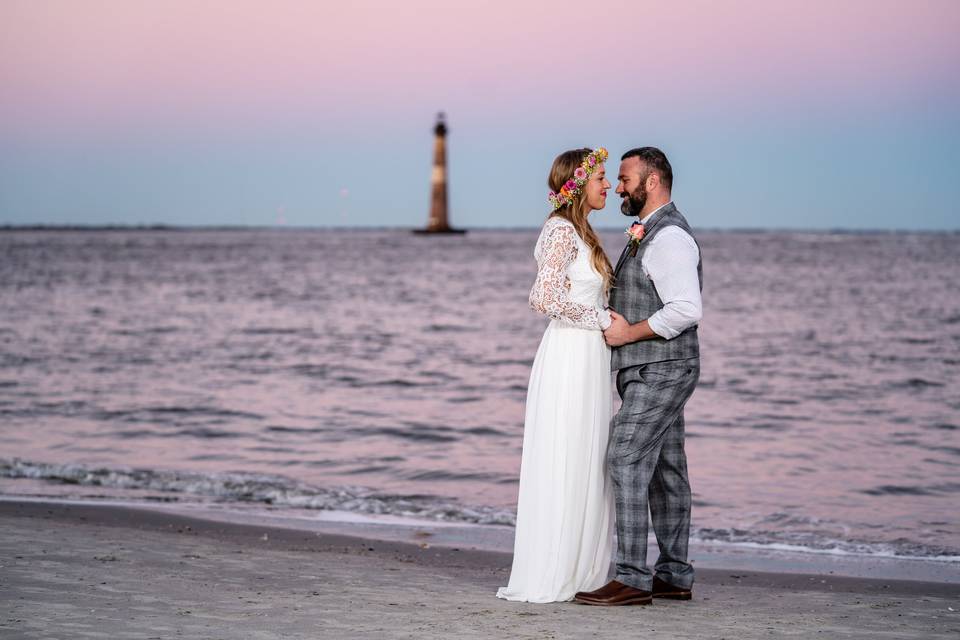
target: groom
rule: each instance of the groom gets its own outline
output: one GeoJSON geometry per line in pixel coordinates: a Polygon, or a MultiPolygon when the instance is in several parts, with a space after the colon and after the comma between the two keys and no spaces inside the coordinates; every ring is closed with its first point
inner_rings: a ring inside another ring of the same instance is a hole
{"type": "Polygon", "coordinates": [[[684,406],[696,386],[700,370],[697,325],[702,315],[702,272],[699,247],[687,222],[671,201],[672,169],[663,151],[645,146],[624,153],[616,191],[621,195],[623,215],[638,217],[615,270],[616,284],[610,298],[612,323],[603,336],[612,349],[612,370],[618,370],[616,383],[623,405],[612,421],[607,463],[614,484],[618,545],[614,580],[596,591],[576,593],[575,600],[584,604],[609,605],[650,604],[654,597],[688,600],[692,597],[693,569],[687,560],[691,501],[684,448],[684,406]],[[652,572],[647,566],[648,509],[661,553],[652,572]]]}

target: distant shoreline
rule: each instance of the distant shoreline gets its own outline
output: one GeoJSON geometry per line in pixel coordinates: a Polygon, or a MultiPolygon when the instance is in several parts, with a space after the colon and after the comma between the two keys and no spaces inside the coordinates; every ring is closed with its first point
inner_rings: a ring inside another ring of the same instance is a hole
{"type": "MultiPolygon", "coordinates": [[[[346,226],[326,227],[320,226],[266,225],[262,226],[248,225],[199,225],[195,226],[158,224],[128,225],[111,224],[103,225],[13,225],[0,225],[0,232],[53,232],[74,231],[79,232],[132,231],[181,232],[207,232],[228,231],[245,232],[280,231],[301,232],[305,231],[326,232],[369,232],[392,231],[412,232],[418,228],[403,226],[352,227],[346,226]]],[[[849,229],[843,228],[827,229],[779,228],[719,228],[701,227],[696,231],[710,233],[749,234],[814,234],[837,235],[888,235],[897,234],[926,235],[960,235],[960,229],[849,229]]],[[[486,227],[466,228],[472,233],[499,232],[527,232],[536,231],[540,227],[486,227]]],[[[622,231],[620,227],[597,226],[596,230],[600,232],[615,232],[622,231]]]]}

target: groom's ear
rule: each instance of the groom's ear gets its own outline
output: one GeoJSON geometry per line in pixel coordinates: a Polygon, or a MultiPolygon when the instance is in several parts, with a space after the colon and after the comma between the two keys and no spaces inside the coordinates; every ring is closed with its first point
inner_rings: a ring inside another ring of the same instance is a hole
{"type": "Polygon", "coordinates": [[[647,192],[653,192],[659,187],[660,183],[660,178],[659,174],[655,171],[651,171],[647,177],[644,185],[647,192]]]}

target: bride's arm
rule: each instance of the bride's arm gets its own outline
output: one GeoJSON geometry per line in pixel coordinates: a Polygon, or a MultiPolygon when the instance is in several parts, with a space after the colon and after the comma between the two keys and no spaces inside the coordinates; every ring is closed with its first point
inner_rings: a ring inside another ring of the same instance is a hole
{"type": "Polygon", "coordinates": [[[548,231],[543,243],[538,264],[538,274],[529,296],[529,303],[534,310],[555,319],[564,320],[580,328],[602,330],[608,327],[611,321],[608,312],[601,308],[576,303],[569,299],[566,284],[567,279],[566,274],[567,269],[577,256],[577,248],[574,228],[565,224],[561,224],[548,231]]]}

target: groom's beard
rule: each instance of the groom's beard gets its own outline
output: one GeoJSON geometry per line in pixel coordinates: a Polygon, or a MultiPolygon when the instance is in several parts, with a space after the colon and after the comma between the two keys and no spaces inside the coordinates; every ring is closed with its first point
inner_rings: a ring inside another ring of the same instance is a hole
{"type": "Polygon", "coordinates": [[[645,205],[647,200],[647,195],[644,189],[644,181],[632,192],[625,192],[622,197],[621,210],[622,214],[629,217],[638,217],[645,205]]]}

